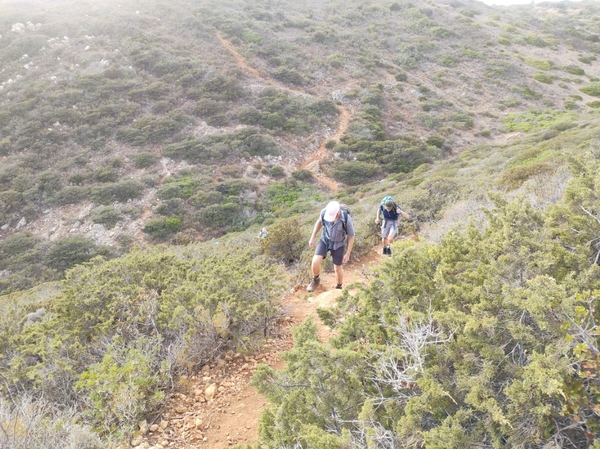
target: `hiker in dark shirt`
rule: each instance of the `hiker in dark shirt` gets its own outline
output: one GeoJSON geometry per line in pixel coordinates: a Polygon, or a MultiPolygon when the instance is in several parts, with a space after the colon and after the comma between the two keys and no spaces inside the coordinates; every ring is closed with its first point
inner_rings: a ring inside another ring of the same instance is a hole
{"type": "Polygon", "coordinates": [[[343,272],[342,265],[349,261],[353,246],[355,234],[352,221],[348,211],[343,209],[337,201],[330,201],[321,213],[315,224],[309,243],[310,248],[315,247],[315,239],[318,232],[323,229],[320,240],[316,243],[315,253],[312,260],[312,268],[313,278],[307,289],[308,293],[314,291],[320,282],[320,276],[321,262],[330,251],[337,279],[336,289],[341,289],[343,281],[343,272]],[[345,249],[346,235],[348,243],[346,251],[345,249]]]}
{"type": "Polygon", "coordinates": [[[381,233],[382,233],[383,254],[386,255],[391,256],[391,252],[390,245],[394,240],[398,232],[399,217],[402,216],[406,219],[410,219],[410,216],[405,212],[395,203],[393,199],[388,199],[381,203],[377,210],[377,213],[375,223],[378,224],[382,221],[381,233]]]}

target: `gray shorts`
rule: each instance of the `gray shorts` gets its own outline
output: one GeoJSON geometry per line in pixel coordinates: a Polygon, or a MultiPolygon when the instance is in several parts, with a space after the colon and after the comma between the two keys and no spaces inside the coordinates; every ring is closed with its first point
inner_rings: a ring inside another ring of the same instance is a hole
{"type": "Polygon", "coordinates": [[[322,256],[326,259],[327,252],[331,252],[332,261],[334,265],[342,265],[343,261],[343,258],[345,250],[345,246],[341,246],[341,247],[335,250],[329,250],[326,244],[320,239],[316,246],[315,251],[315,255],[322,256]]]}
{"type": "Polygon", "coordinates": [[[396,236],[398,232],[398,221],[396,220],[384,220],[381,228],[382,238],[387,239],[387,238],[396,236]]]}

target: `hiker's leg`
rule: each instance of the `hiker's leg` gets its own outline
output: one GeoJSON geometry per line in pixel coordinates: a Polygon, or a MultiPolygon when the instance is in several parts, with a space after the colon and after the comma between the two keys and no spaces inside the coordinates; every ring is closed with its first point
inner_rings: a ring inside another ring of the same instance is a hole
{"type": "Polygon", "coordinates": [[[342,266],[344,253],[346,248],[343,246],[331,251],[332,261],[333,262],[337,280],[337,284],[343,284],[343,270],[342,266]]]}
{"type": "Polygon", "coordinates": [[[384,247],[388,246],[389,243],[388,242],[389,226],[387,226],[386,220],[384,220],[382,226],[381,230],[382,238],[382,244],[384,247]]]}
{"type": "Polygon", "coordinates": [[[313,276],[315,277],[320,275],[321,263],[325,257],[327,253],[327,248],[325,244],[320,240],[317,244],[315,249],[315,253],[313,257],[311,265],[313,276]]]}
{"type": "Polygon", "coordinates": [[[342,283],[343,285],[343,269],[342,265],[334,265],[334,269],[336,274],[337,284],[341,285],[342,283]]]}
{"type": "Polygon", "coordinates": [[[389,244],[392,244],[394,241],[398,231],[398,228],[396,223],[395,223],[391,225],[390,226],[388,234],[388,238],[389,244]]]}
{"type": "Polygon", "coordinates": [[[314,255],[312,261],[311,265],[313,276],[319,276],[320,274],[321,263],[324,257],[319,255],[314,255]]]}

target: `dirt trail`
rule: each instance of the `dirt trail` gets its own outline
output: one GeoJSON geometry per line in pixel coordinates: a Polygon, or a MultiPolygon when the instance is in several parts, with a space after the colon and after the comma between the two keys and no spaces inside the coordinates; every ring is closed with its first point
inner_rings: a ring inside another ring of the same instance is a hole
{"type": "MultiPolygon", "coordinates": [[[[317,324],[319,338],[324,342],[328,341],[332,331],[322,324],[316,314],[316,309],[332,307],[343,291],[335,289],[335,273],[322,274],[322,283],[313,294],[306,293],[305,286],[298,286],[282,299],[283,315],[274,334],[260,354],[253,356],[244,356],[230,352],[223,359],[203,368],[201,372],[190,378],[182,379],[159,420],[144,427],[145,433],[133,440],[133,447],[140,449],[163,449],[167,448],[186,449],[221,449],[237,444],[247,444],[258,441],[258,427],[261,414],[267,403],[266,399],[248,384],[253,371],[258,363],[265,363],[279,370],[284,366],[280,353],[292,347],[291,328],[312,316],[317,324]],[[215,389],[214,395],[210,390],[215,389]]],[[[369,283],[369,274],[380,262],[381,256],[376,246],[371,252],[345,267],[344,285],[348,286],[354,282],[369,283]]]]}
{"type": "MultiPolygon", "coordinates": [[[[313,174],[318,183],[326,187],[334,193],[337,193],[339,185],[336,181],[324,175],[320,169],[319,162],[329,155],[329,151],[325,147],[326,140],[338,140],[344,133],[349,125],[350,113],[344,106],[338,105],[340,112],[340,121],[337,130],[333,136],[323,141],[317,150],[309,156],[307,160],[300,165],[300,168],[310,170],[313,174]]],[[[225,48],[233,55],[237,62],[238,66],[250,72],[256,78],[272,86],[300,95],[314,97],[314,96],[304,92],[290,88],[272,79],[266,79],[254,68],[248,65],[243,57],[227,39],[223,38],[219,30],[216,30],[216,37],[225,48]]]]}
{"type": "MultiPolygon", "coordinates": [[[[267,404],[265,398],[248,384],[252,374],[258,363],[264,363],[278,369],[284,366],[280,353],[292,347],[291,328],[312,316],[317,324],[319,338],[324,342],[328,341],[331,332],[317,317],[316,310],[333,306],[337,297],[342,294],[342,290],[335,289],[335,273],[322,274],[321,284],[314,293],[308,294],[303,286],[299,285],[282,299],[283,315],[270,339],[258,355],[248,356],[230,352],[222,359],[203,367],[202,371],[189,378],[181,378],[158,421],[150,423],[141,423],[139,435],[132,441],[132,447],[139,449],[191,448],[221,449],[237,444],[251,443],[258,441],[258,429],[261,413],[267,404]]],[[[369,283],[368,274],[374,266],[379,265],[381,256],[376,248],[360,259],[353,258],[352,263],[345,267],[344,286],[354,282],[369,283]]],[[[324,140],[319,147],[300,167],[312,171],[318,182],[334,192],[338,190],[337,182],[322,174],[318,163],[329,154],[324,140]]],[[[244,59],[228,41],[217,30],[217,38],[234,56],[239,66],[249,71],[255,78],[278,88],[306,95],[288,88],[272,80],[265,80],[257,70],[247,65],[244,59]]],[[[347,129],[350,115],[346,108],[339,106],[340,122],[334,135],[328,139],[339,139],[347,129]]],[[[168,173],[163,162],[162,183],[168,173]]]]}

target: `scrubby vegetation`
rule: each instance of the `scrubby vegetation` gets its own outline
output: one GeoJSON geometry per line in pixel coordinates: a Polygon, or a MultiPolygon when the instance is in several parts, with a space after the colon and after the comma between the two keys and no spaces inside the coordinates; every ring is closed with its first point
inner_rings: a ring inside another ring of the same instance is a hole
{"type": "MultiPolygon", "coordinates": [[[[231,348],[248,352],[267,331],[276,313],[283,279],[277,268],[249,250],[243,252],[237,247],[213,247],[206,245],[177,249],[158,248],[141,252],[135,251],[119,258],[108,261],[100,257],[70,270],[59,288],[36,290],[3,298],[0,304],[2,320],[0,325],[1,347],[0,371],[4,381],[0,389],[4,398],[15,397],[23,391],[63,409],[85,410],[83,417],[88,425],[103,436],[126,437],[142,418],[156,412],[174,376],[196,369],[219,353],[231,348]]],[[[5,426],[14,425],[11,421],[21,419],[16,408],[1,423],[5,426]]]]}
{"type": "Polygon", "coordinates": [[[599,285],[598,136],[598,53],[598,3],[584,0],[573,9],[568,2],[497,9],[480,3],[384,1],[278,2],[160,0],[153,2],[107,0],[96,5],[70,0],[59,0],[43,6],[4,0],[0,14],[0,447],[37,449],[97,449],[126,443],[140,420],[157,416],[178,375],[194,372],[230,349],[250,354],[262,344],[278,314],[281,291],[307,279],[311,254],[305,243],[319,210],[333,197],[350,205],[357,235],[353,257],[364,256],[378,239],[373,228],[374,209],[383,195],[392,194],[414,219],[401,230],[420,233],[424,240],[399,243],[368,286],[344,294],[335,310],[321,311],[321,318],[337,330],[331,344],[319,343],[312,322],[299,326],[283,372],[261,367],[253,382],[271,401],[261,423],[261,448],[599,447],[596,299],[599,285]],[[323,175],[341,183],[337,193],[322,189],[323,175]],[[265,239],[255,239],[262,225],[269,231],[265,239]]]}
{"type": "Polygon", "coordinates": [[[598,198],[600,161],[595,147],[573,166],[575,176],[561,201],[542,212],[523,199],[510,202],[495,196],[493,209],[487,211],[487,226],[482,230],[473,225],[450,231],[439,244],[405,242],[396,246],[395,257],[383,265],[372,284],[340,299],[336,312],[322,311],[321,317],[337,329],[337,336],[328,345],[318,341],[315,325],[308,321],[295,330],[294,348],[285,355],[286,368],[280,372],[263,365],[254,375],[254,383],[270,400],[271,406],[262,417],[261,434],[265,447],[463,447],[495,441],[499,447],[595,447],[600,426],[594,402],[600,386],[596,360],[598,321],[596,306],[600,284],[599,254],[598,198]]]}

